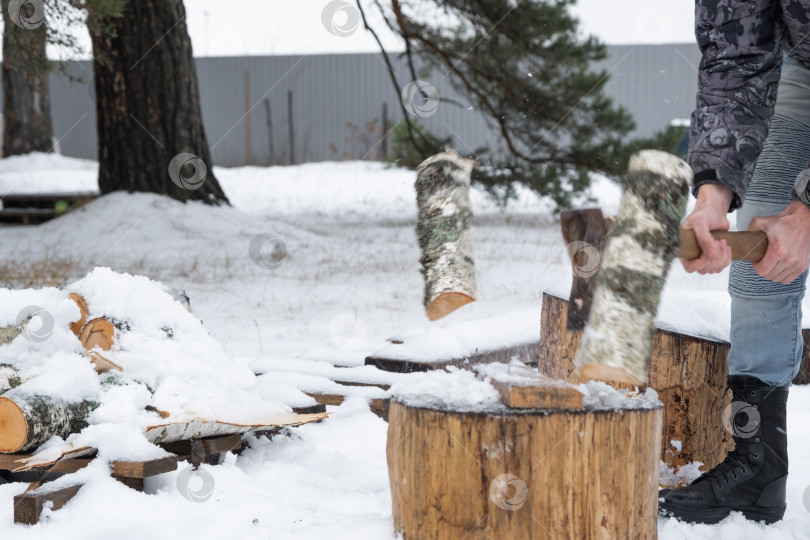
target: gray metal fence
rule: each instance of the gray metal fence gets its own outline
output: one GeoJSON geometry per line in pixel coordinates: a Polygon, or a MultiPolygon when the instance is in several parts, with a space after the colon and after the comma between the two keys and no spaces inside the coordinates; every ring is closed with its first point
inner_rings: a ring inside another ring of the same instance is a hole
{"type": "MultiPolygon", "coordinates": [[[[352,159],[381,159],[386,148],[384,118],[395,123],[403,117],[383,59],[377,54],[200,58],[196,60],[205,128],[215,164],[222,166],[284,164],[295,162],[352,159]]],[[[648,135],[666,126],[672,119],[688,117],[694,105],[699,54],[695,44],[610,46],[608,58],[597,66],[610,72],[606,93],[632,112],[638,125],[635,135],[648,135]]],[[[50,83],[54,131],[64,155],[95,159],[96,155],[95,113],[91,87],[92,65],[86,61],[64,63],[64,74],[53,73],[50,83]]],[[[422,77],[438,89],[443,100],[434,115],[420,119],[427,129],[441,136],[452,136],[456,148],[463,153],[485,146],[497,152],[504,151],[501,139],[486,119],[451,88],[448,78],[440,71],[422,77]]],[[[392,54],[396,72],[401,84],[411,81],[403,60],[392,54]]]]}

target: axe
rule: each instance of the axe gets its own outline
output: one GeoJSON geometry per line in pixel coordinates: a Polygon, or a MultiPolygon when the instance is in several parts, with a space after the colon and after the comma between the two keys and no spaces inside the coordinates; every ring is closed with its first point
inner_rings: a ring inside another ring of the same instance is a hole
{"type": "MultiPolygon", "coordinates": [[[[605,218],[599,208],[586,208],[569,210],[561,212],[560,219],[563,235],[573,267],[573,276],[566,325],[568,331],[583,330],[589,315],[594,291],[597,280],[607,234],[613,221],[612,217],[605,218]]],[[[759,262],[764,256],[768,246],[767,235],[761,231],[743,231],[739,232],[713,231],[712,236],[719,241],[725,239],[732,252],[732,259],[753,262],[759,262]]],[[[688,260],[698,258],[702,252],[692,229],[680,229],[679,233],[680,247],[675,257],[688,260]]]]}
{"type": "MultiPolygon", "coordinates": [[[[640,386],[646,381],[652,337],[655,330],[653,321],[670,264],[674,257],[697,258],[701,253],[692,230],[679,230],[685,211],[692,171],[684,161],[666,152],[646,150],[632,156],[627,174],[623,180],[623,194],[619,210],[612,224],[606,221],[598,209],[572,211],[561,214],[561,223],[574,267],[574,273],[567,325],[568,330],[584,328],[581,346],[576,355],[575,364],[580,374],[587,378],[640,386]]],[[[713,237],[727,240],[735,259],[759,261],[767,248],[765,233],[714,231],[713,237]]]]}

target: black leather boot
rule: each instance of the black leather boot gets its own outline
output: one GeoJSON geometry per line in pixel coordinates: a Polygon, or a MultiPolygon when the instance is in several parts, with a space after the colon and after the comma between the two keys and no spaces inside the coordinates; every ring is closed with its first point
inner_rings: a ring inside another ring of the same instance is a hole
{"type": "Polygon", "coordinates": [[[685,487],[660,490],[659,495],[659,514],[694,523],[717,523],[734,511],[741,511],[747,519],[772,523],[782,519],[786,506],[786,485],[788,470],[786,427],[786,407],[788,388],[768,386],[754,376],[729,376],[728,383],[733,395],[732,416],[729,420],[736,448],[728,454],[724,461],[685,487]]]}

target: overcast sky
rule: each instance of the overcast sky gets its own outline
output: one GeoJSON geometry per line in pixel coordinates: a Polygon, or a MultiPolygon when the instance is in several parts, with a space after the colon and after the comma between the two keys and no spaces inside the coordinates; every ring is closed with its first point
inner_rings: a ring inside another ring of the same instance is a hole
{"type": "MultiPolygon", "coordinates": [[[[195,56],[213,56],[375,52],[379,50],[372,36],[360,25],[342,35],[331,27],[330,20],[339,28],[352,22],[348,17],[355,16],[354,0],[185,0],[188,27],[195,56]],[[324,14],[333,2],[345,2],[353,12],[339,11],[324,21],[324,14]]],[[[694,4],[691,0],[579,0],[573,10],[580,19],[582,32],[595,35],[607,44],[648,43],[695,43],[692,27],[694,4]]],[[[375,10],[370,9],[367,14],[389,50],[399,50],[399,40],[386,29],[375,10]]],[[[86,29],[81,28],[78,36],[89,58],[90,44],[86,29]]],[[[49,57],[65,59],[74,56],[67,51],[61,51],[50,47],[49,57]]]]}
{"type": "MultiPolygon", "coordinates": [[[[322,13],[331,0],[185,0],[189,30],[196,56],[287,54],[376,51],[378,47],[369,33],[359,28],[348,36],[341,37],[330,34],[322,24],[322,13]]],[[[688,0],[579,0],[575,9],[585,32],[594,34],[608,44],[645,43],[694,42],[692,25],[695,2],[688,0]]],[[[347,14],[339,12],[335,15],[338,26],[346,22],[347,14]]],[[[388,36],[386,45],[395,45],[395,41],[388,36]]]]}

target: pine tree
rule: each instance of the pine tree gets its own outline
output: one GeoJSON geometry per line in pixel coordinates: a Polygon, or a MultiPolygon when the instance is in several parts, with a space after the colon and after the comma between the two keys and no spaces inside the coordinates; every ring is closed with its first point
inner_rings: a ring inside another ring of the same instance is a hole
{"type": "MultiPolygon", "coordinates": [[[[476,173],[476,180],[495,193],[509,193],[513,182],[525,183],[540,194],[553,196],[561,206],[567,205],[573,193],[581,191],[589,185],[590,172],[616,173],[621,164],[616,156],[621,155],[622,139],[635,127],[632,117],[603,93],[609,73],[592,69],[593,63],[606,58],[606,47],[593,37],[582,37],[578,31],[578,21],[569,13],[574,0],[389,0],[384,4],[374,0],[388,26],[404,40],[411,78],[420,79],[416,60],[426,63],[432,75],[444,76],[484,114],[498,130],[508,151],[508,159],[489,159],[486,153],[471,156],[485,163],[476,173]]],[[[416,130],[409,130],[413,144],[426,156],[441,150],[429,146],[416,130]]],[[[370,31],[366,15],[359,0],[357,4],[370,31]]],[[[400,81],[394,80],[398,93],[403,89],[400,81]]]]}
{"type": "Polygon", "coordinates": [[[210,150],[203,125],[196,72],[190,40],[185,22],[185,10],[182,0],[128,0],[116,11],[103,4],[121,0],[87,0],[88,22],[93,48],[97,122],[99,145],[99,188],[102,193],[118,190],[143,191],[165,194],[179,200],[199,200],[212,204],[227,204],[228,200],[214,176],[210,150]]]}
{"type": "Polygon", "coordinates": [[[41,2],[25,3],[13,0],[1,0],[0,4],[4,25],[2,74],[3,96],[3,152],[5,156],[29,153],[34,151],[47,152],[53,149],[48,77],[49,69],[46,54],[46,45],[48,41],[48,29],[46,25],[44,7],[41,2]]]}

